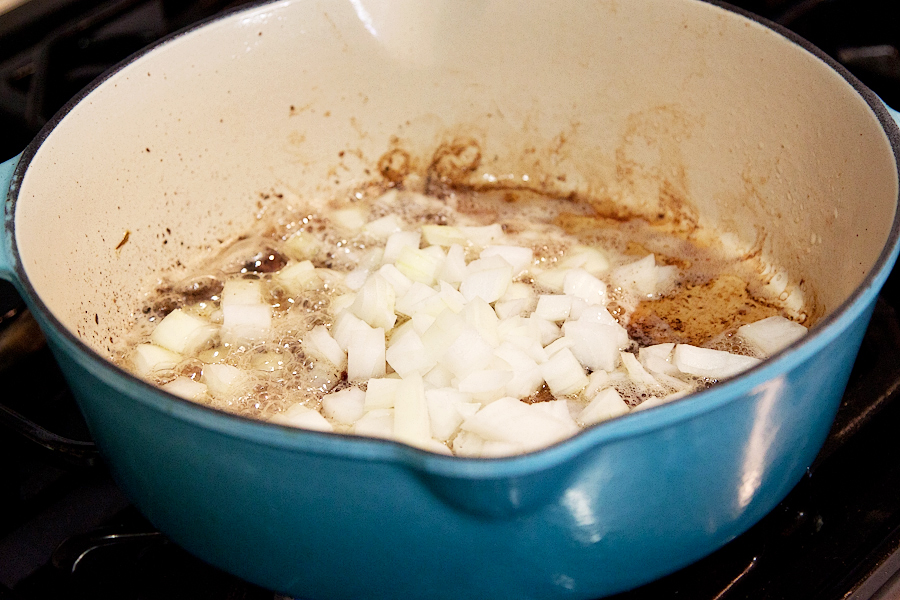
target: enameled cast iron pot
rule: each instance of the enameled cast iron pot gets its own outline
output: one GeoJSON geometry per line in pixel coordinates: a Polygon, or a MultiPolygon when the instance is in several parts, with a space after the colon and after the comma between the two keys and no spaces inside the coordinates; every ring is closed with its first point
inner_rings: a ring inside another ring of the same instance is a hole
{"type": "Polygon", "coordinates": [[[801,477],[826,437],[880,287],[897,256],[899,130],[880,101],[840,67],[792,34],[721,6],[693,0],[510,2],[498,0],[282,0],[232,14],[171,38],[118,67],[69,104],[21,155],[1,166],[6,197],[0,273],[17,286],[42,326],[98,444],[119,483],[149,519],[172,539],[208,562],[273,590],[308,598],[591,598],[637,586],[697,560],[748,528],[780,501],[801,477]],[[153,272],[207,250],[244,229],[258,210],[279,210],[271,190],[300,196],[343,193],[382,175],[399,181],[406,173],[456,177],[458,181],[587,195],[676,227],[692,221],[718,228],[734,250],[768,268],[769,285],[791,302],[811,297],[822,310],[809,336],[762,365],[700,394],[596,426],[548,449],[519,457],[480,460],[438,456],[397,443],[297,430],[222,414],[171,396],[123,372],[103,358],[128,328],[144,285],[153,272]]]}

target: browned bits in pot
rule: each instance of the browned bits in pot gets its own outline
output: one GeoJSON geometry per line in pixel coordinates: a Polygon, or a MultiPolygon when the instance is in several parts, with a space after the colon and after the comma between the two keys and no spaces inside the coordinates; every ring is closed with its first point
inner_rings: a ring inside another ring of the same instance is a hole
{"type": "Polygon", "coordinates": [[[737,327],[779,314],[779,309],[752,297],[747,289],[747,283],[738,277],[731,275],[722,275],[710,281],[700,284],[684,284],[673,295],[650,302],[641,302],[633,314],[628,329],[629,335],[643,345],[650,345],[667,341],[702,343],[737,327]]]}
{"type": "Polygon", "coordinates": [[[266,248],[248,260],[243,266],[241,272],[264,273],[271,273],[279,271],[287,264],[288,259],[274,249],[266,248]]]}
{"type": "Polygon", "coordinates": [[[533,404],[541,402],[546,402],[556,400],[548,387],[545,383],[539,390],[530,396],[522,399],[522,401],[528,404],[533,404]]]}
{"type": "Polygon", "coordinates": [[[384,179],[394,185],[401,183],[410,171],[410,156],[406,151],[399,149],[393,149],[382,156],[378,162],[378,170],[384,179]]]}

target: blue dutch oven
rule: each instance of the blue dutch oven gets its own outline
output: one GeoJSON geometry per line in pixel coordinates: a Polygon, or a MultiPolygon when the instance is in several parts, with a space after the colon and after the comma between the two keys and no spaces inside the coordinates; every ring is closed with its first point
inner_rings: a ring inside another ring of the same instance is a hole
{"type": "Polygon", "coordinates": [[[21,155],[0,166],[0,187],[5,193],[0,275],[14,283],[38,320],[119,485],[162,532],[204,560],[262,586],[303,598],[592,598],[636,587],[697,560],[749,528],[786,496],[813,460],[829,429],[878,293],[897,257],[899,133],[894,114],[841,67],[794,35],[728,7],[694,0],[511,2],[499,0],[280,0],[236,12],[182,33],[140,53],[98,80],[62,110],[21,155]],[[379,163],[408,186],[428,176],[435,153],[461,140],[480,151],[456,183],[528,188],[563,197],[574,193],[642,215],[679,215],[718,235],[789,306],[809,308],[810,334],[762,364],[698,394],[595,426],[542,451],[507,458],[465,459],[434,454],[394,442],[299,430],[225,414],[175,398],[111,364],[155,273],[176,276],[187,262],[217,249],[253,224],[298,205],[298,198],[346,193],[379,178],[379,163]]]}

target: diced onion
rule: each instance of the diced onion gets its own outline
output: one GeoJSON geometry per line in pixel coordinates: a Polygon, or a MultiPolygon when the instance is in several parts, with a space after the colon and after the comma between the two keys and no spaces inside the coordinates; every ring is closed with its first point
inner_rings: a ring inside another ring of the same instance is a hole
{"type": "Polygon", "coordinates": [[[371,328],[366,325],[365,329],[361,328],[356,330],[352,333],[347,347],[348,359],[348,380],[352,382],[361,382],[373,378],[382,377],[385,373],[385,339],[384,328],[371,328]]]}
{"type": "Polygon", "coordinates": [[[224,395],[239,395],[242,388],[248,381],[248,374],[244,371],[231,365],[225,364],[207,364],[202,368],[201,382],[206,384],[209,392],[213,394],[224,395]]]}
{"type": "Polygon", "coordinates": [[[322,399],[322,411],[325,416],[340,423],[348,425],[353,424],[363,416],[364,412],[365,393],[357,387],[352,387],[325,395],[322,399]]]}
{"type": "Polygon", "coordinates": [[[674,347],[673,362],[681,372],[691,375],[713,379],[722,379],[736,375],[758,364],[760,360],[752,357],[733,354],[723,351],[697,347],[685,344],[679,344],[674,347]]]}
{"type": "Polygon", "coordinates": [[[618,393],[614,388],[607,388],[598,392],[591,401],[579,414],[577,420],[581,425],[588,426],[628,413],[630,409],[618,393]]]}
{"type": "Polygon", "coordinates": [[[173,369],[183,359],[182,355],[152,343],[146,343],[137,345],[132,353],[132,363],[136,374],[141,377],[148,377],[152,372],[173,369]]]}
{"type": "Polygon", "coordinates": [[[806,335],[808,329],[800,324],[789,320],[781,316],[772,316],[738,328],[736,335],[757,349],[765,356],[770,356],[785,348],[806,335]]]}
{"type": "Polygon", "coordinates": [[[587,385],[588,379],[582,366],[568,348],[564,348],[555,354],[546,362],[539,366],[541,373],[554,396],[563,396],[576,393],[587,385]]]}
{"type": "Polygon", "coordinates": [[[200,401],[207,395],[207,385],[193,380],[188,377],[181,376],[161,386],[162,389],[172,394],[195,402],[200,401]]]}
{"type": "Polygon", "coordinates": [[[180,308],[172,311],[159,323],[151,334],[150,341],[154,344],[180,354],[191,354],[203,349],[207,345],[212,342],[218,332],[218,328],[204,319],[187,313],[180,308]]]}
{"type": "Polygon", "coordinates": [[[296,404],[289,407],[285,412],[274,415],[270,420],[272,422],[299,428],[311,430],[331,432],[334,428],[321,413],[302,404],[296,404]]]}

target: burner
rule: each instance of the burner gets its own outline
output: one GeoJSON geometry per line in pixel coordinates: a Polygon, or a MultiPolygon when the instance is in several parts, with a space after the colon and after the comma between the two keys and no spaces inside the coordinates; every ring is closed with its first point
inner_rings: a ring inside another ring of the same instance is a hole
{"type": "Polygon", "coordinates": [[[86,533],[69,537],[54,552],[51,561],[19,584],[15,590],[25,598],[64,598],[102,600],[276,600],[279,596],[210,567],[180,549],[154,530],[134,509],[130,508],[118,514],[109,524],[86,533]]]}

